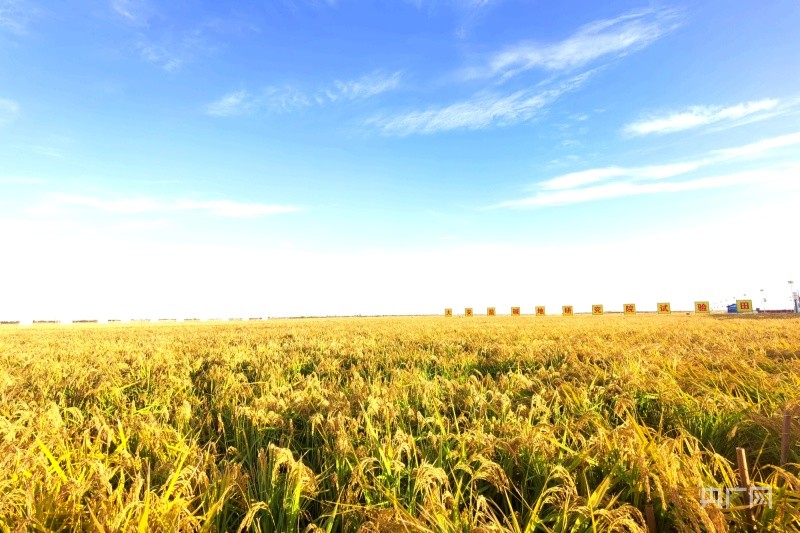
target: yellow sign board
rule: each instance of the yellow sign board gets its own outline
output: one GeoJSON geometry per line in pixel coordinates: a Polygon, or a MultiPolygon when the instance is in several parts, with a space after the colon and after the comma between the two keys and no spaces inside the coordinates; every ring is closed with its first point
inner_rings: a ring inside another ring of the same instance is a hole
{"type": "Polygon", "coordinates": [[[603,305],[601,304],[594,304],[592,307],[592,314],[595,315],[603,315],[604,313],[603,305]]]}
{"type": "Polygon", "coordinates": [[[444,316],[448,317],[452,317],[452,308],[445,308],[444,312],[444,316]]]}
{"type": "Polygon", "coordinates": [[[671,312],[671,308],[670,303],[667,302],[657,303],[658,314],[670,314],[671,312]]]}
{"type": "Polygon", "coordinates": [[[520,307],[513,307],[512,306],[511,311],[512,316],[520,316],[520,307]]]}
{"type": "Polygon", "coordinates": [[[625,316],[626,315],[635,315],[636,313],[636,308],[635,304],[631,303],[628,303],[623,306],[625,316]]]}
{"type": "Polygon", "coordinates": [[[562,306],[562,315],[565,316],[573,316],[573,306],[569,305],[567,306],[562,306]]]}
{"type": "Polygon", "coordinates": [[[495,307],[488,307],[487,310],[487,316],[495,316],[496,314],[496,312],[495,307]]]}
{"type": "Polygon", "coordinates": [[[710,303],[707,301],[697,301],[694,303],[695,309],[695,313],[700,314],[706,314],[710,313],[710,303]]]}
{"type": "Polygon", "coordinates": [[[736,300],[737,312],[740,313],[752,313],[753,311],[752,300],[736,300]]]}
{"type": "Polygon", "coordinates": [[[535,315],[538,316],[545,316],[545,307],[543,306],[536,306],[535,309],[535,315]]]}
{"type": "Polygon", "coordinates": [[[473,309],[471,308],[465,308],[465,316],[469,317],[473,316],[473,309]]]}

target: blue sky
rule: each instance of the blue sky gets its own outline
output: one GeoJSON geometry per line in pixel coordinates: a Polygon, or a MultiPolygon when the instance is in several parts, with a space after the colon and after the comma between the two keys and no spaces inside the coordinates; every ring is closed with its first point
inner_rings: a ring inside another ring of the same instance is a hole
{"type": "Polygon", "coordinates": [[[800,278],[796,230],[800,182],[800,7],[796,2],[550,2],[486,0],[205,2],[0,0],[0,223],[5,230],[0,276],[9,282],[0,303],[0,318],[179,316],[279,316],[305,314],[439,313],[443,307],[505,307],[573,304],[579,312],[598,302],[613,310],[632,300],[648,311],[660,300],[684,309],[700,298],[718,305],[744,295],[772,307],[789,307],[788,279],[800,278]]]}

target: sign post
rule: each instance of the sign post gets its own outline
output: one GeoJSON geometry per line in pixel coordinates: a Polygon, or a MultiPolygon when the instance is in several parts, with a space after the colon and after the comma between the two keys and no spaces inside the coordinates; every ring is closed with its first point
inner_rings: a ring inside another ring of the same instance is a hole
{"type": "Polygon", "coordinates": [[[535,309],[535,315],[538,316],[545,316],[545,307],[543,306],[536,306],[535,309]]]}
{"type": "Polygon", "coordinates": [[[562,316],[573,316],[573,306],[569,305],[565,306],[562,306],[562,316]]]}
{"type": "Polygon", "coordinates": [[[520,307],[512,307],[511,310],[511,315],[514,316],[520,316],[520,307]]]}
{"type": "Polygon", "coordinates": [[[603,305],[601,304],[594,304],[592,307],[592,315],[603,315],[604,313],[603,305]]]}
{"type": "Polygon", "coordinates": [[[496,312],[495,307],[488,307],[487,310],[487,316],[496,316],[496,312]]]}
{"type": "Polygon", "coordinates": [[[695,309],[695,314],[710,314],[710,303],[707,301],[697,301],[694,303],[695,309]]]}
{"type": "Polygon", "coordinates": [[[631,303],[628,303],[623,306],[625,316],[626,315],[635,315],[636,313],[636,308],[635,304],[631,303]]]}
{"type": "Polygon", "coordinates": [[[452,308],[445,308],[444,312],[444,316],[447,317],[452,317],[453,313],[452,312],[452,308]]]}
{"type": "Polygon", "coordinates": [[[469,307],[467,308],[465,308],[465,316],[468,317],[472,317],[473,315],[473,308],[469,307]]]}
{"type": "Polygon", "coordinates": [[[671,308],[670,303],[666,302],[662,302],[657,304],[658,314],[671,314],[671,308]]]}
{"type": "Polygon", "coordinates": [[[736,300],[737,313],[752,313],[753,311],[752,300],[736,300]]]}

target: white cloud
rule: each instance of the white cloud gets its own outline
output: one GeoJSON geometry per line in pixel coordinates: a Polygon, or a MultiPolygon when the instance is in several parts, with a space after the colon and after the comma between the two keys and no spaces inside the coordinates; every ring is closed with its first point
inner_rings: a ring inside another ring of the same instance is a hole
{"type": "Polygon", "coordinates": [[[35,10],[24,0],[0,0],[0,30],[5,30],[18,35],[22,35],[26,33],[29,20],[35,14],[35,10]]]}
{"type": "Polygon", "coordinates": [[[38,145],[34,145],[30,147],[33,152],[53,158],[63,158],[63,153],[56,149],[51,147],[38,145]]]}
{"type": "Polygon", "coordinates": [[[227,94],[205,107],[206,113],[213,116],[231,116],[245,114],[261,109],[279,112],[290,111],[310,106],[314,104],[321,105],[344,100],[352,101],[366,99],[397,88],[402,78],[402,72],[397,71],[388,75],[379,70],[357,79],[348,81],[336,80],[327,86],[313,92],[307,93],[290,85],[266,87],[260,94],[253,94],[246,90],[235,91],[227,94]]]}
{"type": "MultiPolygon", "coordinates": [[[[504,79],[535,68],[561,73],[582,67],[599,58],[616,57],[644,47],[676,27],[677,13],[672,9],[651,9],[626,14],[613,19],[596,21],[581,28],[574,34],[563,41],[547,44],[526,42],[515,45],[495,54],[484,66],[468,70],[465,77],[472,78],[500,77],[504,79]]],[[[456,129],[476,129],[499,125],[505,125],[532,120],[564,93],[578,87],[601,66],[559,84],[560,75],[535,89],[524,89],[504,94],[484,91],[467,100],[394,115],[373,117],[366,123],[380,128],[383,133],[396,135],[425,134],[456,129]],[[555,88],[546,88],[549,83],[555,88]]]]}
{"type": "Polygon", "coordinates": [[[756,114],[774,110],[779,104],[778,99],[763,99],[763,100],[740,103],[729,107],[713,106],[692,106],[685,110],[661,116],[652,117],[629,124],[624,127],[625,132],[632,135],[642,135],[664,133],[669,133],[686,130],[724,121],[735,121],[756,114]]]}
{"type": "Polygon", "coordinates": [[[136,44],[143,59],[149,62],[157,65],[166,71],[171,72],[177,69],[184,64],[188,48],[187,46],[182,46],[180,51],[175,51],[163,46],[148,42],[143,41],[136,44]]]}
{"type": "Polygon", "coordinates": [[[500,3],[500,0],[463,0],[456,2],[461,13],[461,18],[455,32],[456,36],[460,39],[466,38],[468,34],[479,22],[491,8],[500,3]]]}
{"type": "MultiPolygon", "coordinates": [[[[275,112],[287,112],[306,107],[312,104],[312,100],[303,92],[293,87],[289,86],[278,87],[275,86],[264,89],[262,97],[253,100],[253,109],[263,107],[275,112]]],[[[325,100],[317,100],[317,103],[322,104],[325,100]]]]}
{"type": "Polygon", "coordinates": [[[537,188],[549,190],[569,189],[593,183],[614,177],[625,175],[626,169],[619,167],[609,167],[605,168],[597,168],[574,172],[562,175],[551,179],[537,185],[537,188]]]}
{"type": "Polygon", "coordinates": [[[10,122],[13,118],[17,116],[20,108],[18,103],[12,100],[0,98],[0,125],[10,122]]]}
{"type": "Polygon", "coordinates": [[[309,96],[304,92],[291,86],[277,87],[270,87],[265,90],[265,104],[272,109],[279,110],[289,110],[308,106],[315,102],[320,105],[341,100],[356,100],[367,99],[397,88],[402,78],[402,72],[398,71],[388,74],[378,70],[354,80],[345,81],[335,80],[327,86],[313,92],[313,96],[309,96]]]}
{"type": "Polygon", "coordinates": [[[454,12],[456,25],[455,30],[455,36],[460,39],[464,39],[473,28],[478,25],[483,18],[485,14],[498,4],[502,3],[503,0],[406,0],[407,3],[411,3],[418,9],[423,10],[434,11],[443,6],[449,8],[454,12]]]}
{"type": "Polygon", "coordinates": [[[388,76],[378,72],[367,75],[357,80],[347,81],[336,80],[333,84],[333,90],[325,93],[333,101],[344,98],[352,100],[371,97],[397,88],[400,82],[402,74],[399,70],[388,76]]]}
{"type": "Polygon", "coordinates": [[[228,200],[212,200],[204,201],[180,199],[172,201],[165,201],[148,197],[140,197],[116,199],[109,199],[69,194],[55,193],[47,195],[43,203],[31,210],[32,214],[43,216],[60,216],[71,212],[76,208],[86,208],[118,215],[130,215],[150,213],[162,213],[188,211],[195,211],[218,217],[239,218],[252,218],[262,216],[294,212],[300,209],[294,206],[274,204],[248,203],[237,202],[228,200]]]}
{"type": "Polygon", "coordinates": [[[232,116],[243,114],[251,110],[255,107],[256,103],[250,94],[245,90],[240,90],[226,94],[218,100],[206,106],[206,113],[210,115],[223,117],[232,116]]]}
{"type": "Polygon", "coordinates": [[[771,183],[792,183],[800,169],[800,164],[793,163],[785,165],[773,166],[751,171],[745,171],[680,181],[641,182],[633,181],[623,181],[581,188],[576,188],[552,191],[542,191],[533,196],[517,200],[502,202],[490,207],[497,208],[529,208],[558,206],[644,194],[684,192],[695,190],[756,183],[762,184],[771,183]]]}
{"type": "Polygon", "coordinates": [[[800,144],[800,132],[775,137],[754,142],[743,146],[727,149],[717,150],[712,152],[712,156],[721,160],[726,160],[743,157],[756,157],[772,150],[788,147],[800,144]]]}
{"type": "Polygon", "coordinates": [[[673,177],[693,171],[707,164],[708,160],[700,160],[681,163],[676,163],[627,168],[623,167],[612,167],[591,169],[565,174],[540,183],[536,186],[545,190],[557,190],[570,189],[614,178],[624,177],[640,179],[659,180],[673,177]]]}
{"type": "Polygon", "coordinates": [[[534,118],[563,94],[577,88],[585,82],[592,73],[588,72],[576,77],[554,88],[539,90],[520,90],[508,95],[488,94],[479,95],[467,100],[441,107],[432,107],[422,111],[414,111],[388,117],[374,117],[366,123],[378,126],[385,134],[395,135],[426,134],[457,129],[477,129],[492,126],[502,126],[530,120],[534,118]]]}
{"type": "Polygon", "coordinates": [[[148,21],[158,13],[148,2],[136,0],[117,0],[112,2],[112,8],[130,27],[135,39],[134,46],[143,60],[156,65],[167,72],[172,72],[191,62],[199,56],[210,53],[216,48],[215,34],[254,29],[250,25],[233,20],[214,20],[196,25],[187,30],[177,29],[171,26],[150,28],[148,21]]]}
{"type": "Polygon", "coordinates": [[[641,194],[685,191],[706,188],[727,186],[761,181],[774,183],[780,181],[784,182],[800,168],[800,164],[793,162],[780,166],[772,166],[759,170],[724,174],[714,177],[701,177],[677,181],[672,179],[694,172],[702,168],[748,158],[759,158],[779,149],[800,145],[800,131],[751,143],[739,147],[711,151],[703,157],[691,161],[632,167],[615,166],[589,169],[565,174],[537,183],[533,188],[534,194],[525,198],[498,203],[489,208],[525,208],[564,205],[641,194]]]}
{"type": "Polygon", "coordinates": [[[110,5],[111,9],[128,24],[139,27],[143,26],[147,26],[148,20],[152,15],[152,9],[149,4],[142,0],[111,0],[110,5]]]}
{"type": "Polygon", "coordinates": [[[469,77],[496,76],[507,78],[528,70],[536,68],[551,71],[559,71],[580,68],[602,57],[617,56],[643,48],[676,27],[676,11],[663,9],[633,12],[611,19],[596,21],[582,27],[574,34],[563,41],[552,43],[543,43],[523,42],[509,47],[491,57],[486,66],[471,69],[468,73],[469,77]]]}

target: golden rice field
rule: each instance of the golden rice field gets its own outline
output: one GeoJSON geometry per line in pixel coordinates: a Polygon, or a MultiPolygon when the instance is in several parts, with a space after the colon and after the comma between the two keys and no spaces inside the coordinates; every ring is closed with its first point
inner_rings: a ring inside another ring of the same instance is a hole
{"type": "Polygon", "coordinates": [[[657,531],[744,531],[749,513],[740,503],[724,509],[700,503],[701,487],[737,487],[736,447],[745,447],[754,485],[772,488],[772,505],[754,508],[757,531],[800,531],[800,448],[797,443],[800,388],[800,320],[793,318],[723,318],[676,315],[668,316],[409,318],[318,319],[196,324],[144,324],[0,327],[0,531],[187,531],[420,532],[647,531],[646,510],[652,504],[657,531]],[[795,409],[788,464],[779,467],[783,409],[795,409]]]}

